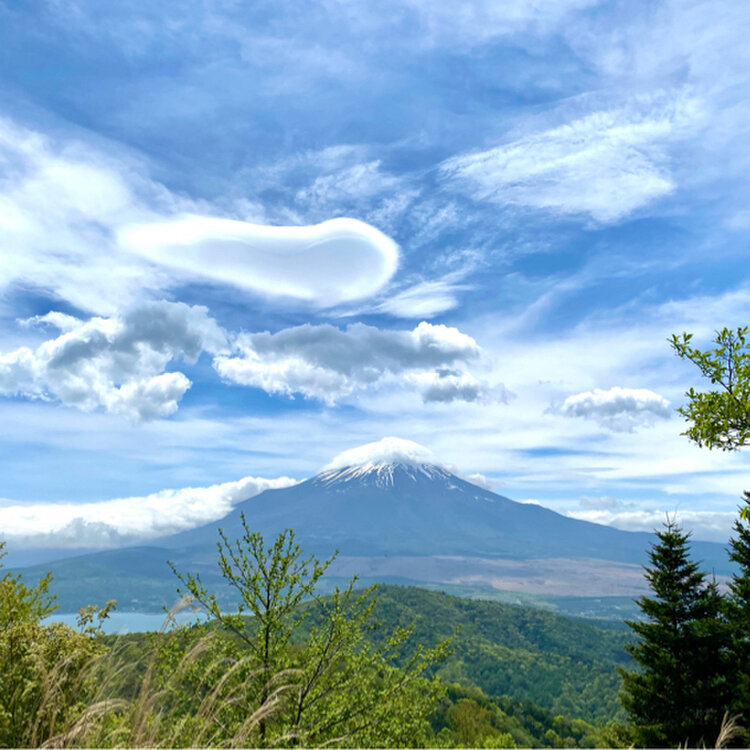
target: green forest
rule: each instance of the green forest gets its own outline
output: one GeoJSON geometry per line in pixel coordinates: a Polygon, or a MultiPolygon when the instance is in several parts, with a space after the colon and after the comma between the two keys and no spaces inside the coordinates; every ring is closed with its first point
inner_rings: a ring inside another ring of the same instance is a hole
{"type": "Polygon", "coordinates": [[[104,636],[101,627],[116,603],[81,609],[77,629],[43,621],[56,609],[49,575],[29,586],[19,574],[0,577],[0,745],[7,747],[278,747],[282,746],[505,747],[722,746],[745,741],[743,726],[750,704],[747,650],[750,632],[750,525],[740,516],[730,550],[739,570],[725,595],[689,557],[688,535],[668,521],[651,551],[646,573],[653,594],[638,601],[644,617],[619,628],[565,617],[530,607],[462,599],[435,591],[397,586],[358,588],[355,577],[347,588],[322,596],[315,591],[330,562],[305,556],[289,529],[269,544],[248,528],[242,540],[219,540],[219,568],[242,600],[237,612],[227,613],[197,576],[174,569],[182,600],[166,617],[162,632],[104,636]],[[188,604],[201,606],[209,618],[196,624],[176,626],[173,615],[188,604]]]}
{"type": "MultiPolygon", "coordinates": [[[[625,633],[521,606],[466,600],[423,589],[390,586],[348,589],[318,598],[313,589],[326,567],[313,558],[305,560],[289,532],[268,549],[257,535],[248,534],[255,548],[233,547],[235,573],[244,569],[242,584],[245,596],[254,588],[258,600],[247,597],[249,611],[229,615],[216,608],[210,621],[190,626],[167,627],[161,632],[105,637],[100,627],[114,604],[81,610],[78,629],[41,622],[54,608],[49,576],[27,588],[21,577],[7,573],[0,581],[2,612],[0,644],[0,743],[7,747],[36,746],[400,746],[573,747],[612,744],[612,715],[618,715],[616,666],[629,664],[625,633]]],[[[211,610],[218,606],[197,580],[187,575],[184,580],[211,610]]]]}

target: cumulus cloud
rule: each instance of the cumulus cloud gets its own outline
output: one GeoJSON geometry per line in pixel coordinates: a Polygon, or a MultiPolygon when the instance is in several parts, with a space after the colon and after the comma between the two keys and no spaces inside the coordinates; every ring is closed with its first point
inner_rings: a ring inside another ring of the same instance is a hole
{"type": "Polygon", "coordinates": [[[456,367],[480,360],[482,352],[474,339],[455,328],[422,322],[412,331],[383,330],[359,323],[340,329],[330,325],[304,325],[283,330],[273,334],[267,332],[239,334],[235,342],[235,353],[215,356],[214,366],[219,374],[228,381],[261,388],[271,393],[298,394],[332,403],[359,389],[384,383],[395,378],[414,384],[427,401],[476,400],[487,395],[479,382],[456,367]]]}
{"type": "Polygon", "coordinates": [[[192,364],[203,351],[212,356],[215,371],[228,382],[260,388],[271,394],[302,395],[332,404],[358,390],[387,384],[418,390],[425,403],[436,402],[507,400],[508,393],[502,385],[491,386],[463,369],[482,358],[482,351],[472,338],[455,328],[423,322],[411,331],[384,330],[358,323],[341,330],[331,325],[304,325],[279,331],[235,334],[220,328],[205,307],[163,301],[140,304],[117,317],[84,320],[55,312],[21,321],[27,326],[54,327],[61,333],[33,348],[24,346],[0,355],[0,395],[55,401],[87,411],[101,408],[137,421],[165,417],[173,413],[192,382],[182,372],[166,371],[169,363],[181,359],[192,364]]]}
{"type": "Polygon", "coordinates": [[[653,424],[657,419],[668,419],[672,414],[669,403],[665,398],[650,390],[616,387],[606,390],[596,389],[567,397],[559,410],[564,416],[594,419],[610,430],[621,432],[631,432],[637,427],[653,424]]]}
{"type": "Polygon", "coordinates": [[[202,351],[219,352],[226,346],[226,335],[209,315],[205,307],[165,302],[151,302],[134,308],[119,317],[107,318],[95,317],[85,322],[66,315],[55,313],[31,319],[31,323],[53,325],[63,332],[35,348],[22,347],[0,356],[0,395],[57,401],[87,411],[100,408],[138,420],[168,416],[177,410],[179,401],[190,386],[190,380],[181,372],[164,372],[168,362],[178,358],[194,362],[202,351]]]}
{"type": "Polygon", "coordinates": [[[616,222],[634,211],[671,192],[675,187],[670,171],[666,144],[680,137],[698,115],[696,103],[689,99],[643,99],[631,107],[599,111],[557,127],[535,133],[489,150],[456,156],[441,164],[441,175],[477,200],[548,210],[564,214],[587,214],[601,223],[616,222]]]}
{"type": "Polygon", "coordinates": [[[120,247],[188,277],[207,278],[260,293],[288,296],[324,305],[331,305],[372,295],[392,277],[398,265],[398,247],[391,239],[370,225],[353,219],[334,219],[311,226],[269,226],[234,220],[194,215],[184,215],[164,221],[126,226],[117,231],[120,247]]]}
{"type": "MultiPolygon", "coordinates": [[[[364,222],[342,218],[310,226],[271,226],[212,216],[219,209],[175,194],[149,177],[143,165],[115,150],[92,147],[80,141],[51,138],[0,117],[0,266],[0,293],[14,284],[36,287],[65,300],[80,309],[106,315],[193,280],[232,286],[255,293],[291,297],[321,306],[366,297],[376,292],[390,279],[398,266],[398,248],[390,238],[364,222]]],[[[246,202],[229,208],[246,219],[246,202]]]]}
{"type": "Polygon", "coordinates": [[[251,498],[268,489],[282,488],[294,485],[297,481],[286,477],[272,479],[246,477],[240,480],[204,487],[192,487],[176,490],[165,490],[145,496],[122,498],[83,504],[62,503],[29,504],[0,507],[0,523],[2,538],[27,547],[90,548],[102,548],[142,541],[190,529],[223,518],[236,504],[251,498]]]}
{"type": "Polygon", "coordinates": [[[487,402],[491,401],[507,403],[511,395],[504,385],[490,386],[486,381],[480,380],[468,373],[448,368],[439,368],[433,371],[406,375],[406,379],[416,385],[425,403],[447,403],[459,400],[467,402],[487,402]]]}
{"type": "Polygon", "coordinates": [[[737,517],[737,513],[706,511],[684,510],[632,510],[620,511],[602,508],[567,512],[570,517],[606,525],[629,531],[642,531],[651,532],[661,529],[667,516],[672,517],[687,531],[692,532],[693,538],[701,540],[726,542],[730,536],[731,528],[737,517]]]}

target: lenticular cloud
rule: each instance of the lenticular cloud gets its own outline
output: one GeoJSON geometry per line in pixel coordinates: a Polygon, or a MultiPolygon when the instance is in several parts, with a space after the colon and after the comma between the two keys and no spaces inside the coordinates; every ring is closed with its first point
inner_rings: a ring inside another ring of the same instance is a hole
{"type": "Polygon", "coordinates": [[[438,459],[429,449],[413,441],[394,437],[385,437],[378,441],[359,446],[342,452],[320,470],[327,471],[353,467],[375,466],[386,463],[402,463],[408,465],[439,464],[438,459]]]}
{"type": "Polygon", "coordinates": [[[235,220],[187,214],[165,221],[131,225],[119,230],[118,241],[121,248],[163,266],[168,266],[190,278],[207,278],[265,294],[288,296],[326,306],[370,296],[379,290],[394,274],[398,263],[398,248],[395,242],[372,226],[354,219],[340,218],[309,226],[266,226],[235,220]]]}

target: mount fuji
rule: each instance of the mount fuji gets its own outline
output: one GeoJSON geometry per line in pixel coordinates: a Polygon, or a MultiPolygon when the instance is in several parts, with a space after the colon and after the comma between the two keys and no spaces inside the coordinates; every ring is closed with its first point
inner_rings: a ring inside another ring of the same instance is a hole
{"type": "Polygon", "coordinates": [[[324,467],[316,476],[288,488],[269,490],[237,505],[234,510],[220,521],[156,540],[157,545],[184,552],[209,545],[213,551],[220,527],[230,539],[239,535],[241,528],[240,514],[244,514],[250,527],[268,536],[292,526],[303,548],[327,555],[337,549],[344,556],[423,555],[522,558],[580,555],[640,563],[651,535],[630,533],[562,516],[541,506],[518,503],[472,483],[451,472],[426,449],[416,443],[395,438],[386,438],[345,452],[324,467]]]}
{"type": "MultiPolygon", "coordinates": [[[[580,596],[632,596],[644,590],[642,567],[654,535],[643,532],[629,532],[564,516],[541,506],[516,502],[459,477],[419,444],[394,438],[386,439],[344,452],[313,477],[290,487],[267,490],[238,504],[222,520],[151,541],[148,547],[134,547],[94,553],[49,564],[61,591],[67,592],[66,581],[75,588],[75,582],[107,579],[116,590],[107,595],[119,599],[121,607],[138,608],[144,590],[156,592],[168,584],[174,592],[174,579],[165,562],[169,558],[181,569],[200,571],[205,580],[217,579],[216,544],[220,528],[230,540],[242,535],[241,513],[250,528],[269,538],[292,527],[303,550],[326,558],[338,549],[339,556],[330,570],[332,576],[347,577],[355,573],[369,579],[480,587],[529,593],[580,596]],[[139,581],[140,599],[132,594],[132,582],[139,581]]],[[[723,545],[706,542],[693,542],[693,553],[707,569],[721,575],[730,571],[723,545]]],[[[68,594],[60,597],[67,606],[68,594]]]]}
{"type": "MultiPolygon", "coordinates": [[[[158,545],[184,551],[207,544],[214,550],[219,528],[230,538],[240,535],[240,513],[244,513],[250,527],[270,536],[292,526],[303,548],[325,554],[337,549],[344,556],[431,555],[521,559],[563,557],[583,557],[640,564],[645,561],[645,554],[654,535],[643,532],[629,532],[564,516],[542,506],[516,502],[457,476],[419,444],[394,437],[345,451],[310,479],[290,487],[266,491],[242,503],[221,521],[157,540],[158,545]]],[[[712,565],[720,544],[698,543],[701,552],[710,554],[712,565]]]]}

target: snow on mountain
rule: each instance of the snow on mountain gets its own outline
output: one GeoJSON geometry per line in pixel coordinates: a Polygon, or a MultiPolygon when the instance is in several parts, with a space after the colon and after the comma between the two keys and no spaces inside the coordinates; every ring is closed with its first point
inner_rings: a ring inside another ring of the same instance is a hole
{"type": "Polygon", "coordinates": [[[447,479],[451,477],[451,473],[445,465],[441,464],[433,452],[415,442],[395,437],[385,437],[380,440],[344,451],[323,467],[313,481],[328,486],[336,483],[356,480],[370,480],[380,486],[393,486],[397,476],[415,481],[419,475],[432,479],[447,479]]]}
{"type": "Polygon", "coordinates": [[[414,466],[429,465],[441,465],[433,452],[417,443],[412,441],[394,437],[385,437],[378,441],[362,445],[342,452],[322,468],[321,472],[357,467],[359,468],[374,467],[386,464],[398,464],[414,466]]]}
{"type": "Polygon", "coordinates": [[[362,445],[342,452],[327,464],[310,481],[327,486],[336,483],[362,479],[383,487],[393,486],[398,476],[406,480],[416,481],[418,476],[447,480],[458,477],[485,490],[493,490],[489,480],[481,474],[463,476],[454,467],[439,460],[431,450],[413,441],[395,437],[385,437],[380,440],[362,445]]]}

